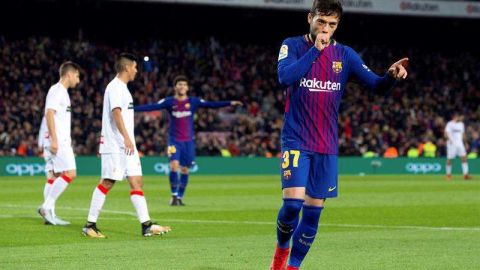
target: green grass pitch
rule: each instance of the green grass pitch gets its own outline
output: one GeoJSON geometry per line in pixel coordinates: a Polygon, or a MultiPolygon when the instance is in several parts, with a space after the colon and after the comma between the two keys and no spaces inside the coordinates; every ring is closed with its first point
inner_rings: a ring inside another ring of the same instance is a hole
{"type": "MultiPolygon", "coordinates": [[[[99,177],[78,177],[57,202],[57,214],[73,224],[66,227],[44,226],[35,209],[41,204],[44,181],[43,177],[0,177],[0,269],[180,269],[193,270],[268,269],[275,243],[275,220],[278,208],[282,202],[278,176],[191,176],[185,200],[187,207],[169,207],[168,202],[170,197],[167,176],[145,177],[145,193],[152,218],[162,224],[172,225],[173,231],[164,237],[143,238],[140,234],[140,226],[135,217],[126,182],[119,183],[109,194],[97,226],[107,235],[108,239],[87,239],[80,234],[86,218],[92,193],[99,177]]],[[[480,180],[464,181],[458,175],[449,183],[441,176],[341,176],[339,182],[339,198],[328,200],[321,218],[319,233],[301,269],[429,269],[480,269],[480,180]]]]}

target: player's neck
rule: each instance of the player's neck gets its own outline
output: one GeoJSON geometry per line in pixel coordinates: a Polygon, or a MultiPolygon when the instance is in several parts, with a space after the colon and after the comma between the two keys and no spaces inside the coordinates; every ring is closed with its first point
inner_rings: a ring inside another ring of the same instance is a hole
{"type": "Polygon", "coordinates": [[[69,87],[67,86],[69,86],[65,80],[64,79],[60,79],[60,83],[64,88],[68,90],[69,87]]]}
{"type": "Polygon", "coordinates": [[[305,38],[308,43],[312,43],[313,44],[314,43],[312,35],[310,33],[308,34],[307,35],[306,33],[305,38]]]}
{"type": "Polygon", "coordinates": [[[178,100],[182,101],[187,99],[189,97],[186,95],[181,96],[179,95],[175,95],[175,98],[178,100]]]}
{"type": "Polygon", "coordinates": [[[123,83],[127,84],[129,81],[129,80],[126,74],[124,73],[122,74],[117,74],[117,78],[123,82],[123,83]]]}

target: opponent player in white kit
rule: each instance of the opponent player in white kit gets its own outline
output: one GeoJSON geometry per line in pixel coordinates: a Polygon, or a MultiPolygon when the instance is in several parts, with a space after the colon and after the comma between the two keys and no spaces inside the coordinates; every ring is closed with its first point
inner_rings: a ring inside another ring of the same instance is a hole
{"type": "Polygon", "coordinates": [[[44,155],[46,162],[46,170],[52,170],[53,172],[49,179],[44,190],[44,202],[37,212],[45,219],[45,224],[60,225],[68,225],[70,222],[62,220],[55,215],[54,210],[56,201],[76,176],[76,166],[71,137],[71,103],[67,89],[75,87],[80,81],[79,75],[80,67],[75,63],[69,61],[62,64],[59,69],[60,81],[49,89],[46,99],[45,112],[45,121],[47,129],[43,128],[43,139],[44,151],[44,155]],[[57,178],[52,181],[55,176],[57,178]]]}
{"type": "Polygon", "coordinates": [[[461,158],[462,166],[462,170],[465,180],[469,180],[472,179],[468,172],[468,166],[466,154],[466,149],[464,144],[465,134],[465,127],[463,121],[463,116],[456,113],[452,116],[452,120],[448,122],[445,128],[445,135],[447,139],[447,163],[446,168],[447,180],[451,180],[452,160],[458,156],[461,158]]]}
{"type": "Polygon", "coordinates": [[[102,174],[100,183],[95,189],[93,193],[89,212],[87,222],[82,231],[85,236],[96,238],[103,238],[105,237],[96,226],[96,222],[103,207],[107,194],[117,181],[121,181],[126,177],[129,182],[131,190],[130,192],[131,200],[136,210],[137,215],[141,225],[141,232],[143,236],[161,235],[170,231],[170,227],[166,226],[159,226],[151,221],[142,188],[143,187],[142,170],[138,152],[134,142],[135,138],[134,133],[134,106],[132,96],[127,86],[128,82],[133,81],[137,72],[137,61],[134,55],[124,53],[119,56],[116,62],[115,67],[117,75],[107,86],[104,96],[101,137],[100,142],[100,147],[102,174]]]}

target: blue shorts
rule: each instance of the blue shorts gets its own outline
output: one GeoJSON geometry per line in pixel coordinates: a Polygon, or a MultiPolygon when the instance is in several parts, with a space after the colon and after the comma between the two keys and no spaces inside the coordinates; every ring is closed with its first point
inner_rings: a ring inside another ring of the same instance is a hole
{"type": "Polygon", "coordinates": [[[180,166],[185,167],[192,167],[195,163],[195,141],[191,141],[179,142],[170,140],[168,144],[167,153],[170,161],[179,160],[180,166]]]}
{"type": "Polygon", "coordinates": [[[336,155],[321,154],[308,151],[302,151],[290,149],[282,149],[281,170],[281,174],[282,188],[301,187],[306,187],[306,195],[316,199],[321,199],[337,197],[338,171],[338,156],[336,155]]]}

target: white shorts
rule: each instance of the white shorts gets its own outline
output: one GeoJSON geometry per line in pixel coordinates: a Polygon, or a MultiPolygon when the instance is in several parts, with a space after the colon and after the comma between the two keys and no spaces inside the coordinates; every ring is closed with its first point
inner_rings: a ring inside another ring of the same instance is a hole
{"type": "Polygon", "coordinates": [[[101,179],[109,179],[117,181],[121,181],[127,177],[132,176],[142,176],[142,170],[139,155],[137,151],[132,155],[127,155],[124,153],[115,153],[101,154],[101,162],[102,172],[101,179]]]}
{"type": "Polygon", "coordinates": [[[447,143],[447,159],[454,159],[458,156],[459,157],[466,156],[466,150],[463,144],[453,144],[447,143]]]}
{"type": "Polygon", "coordinates": [[[50,147],[49,146],[45,146],[43,150],[43,156],[45,163],[45,173],[48,174],[48,172],[53,170],[53,157],[50,151],[50,147]]]}
{"type": "Polygon", "coordinates": [[[65,171],[76,170],[75,156],[74,155],[73,148],[70,146],[59,146],[56,154],[52,155],[52,159],[53,169],[54,173],[61,173],[65,171]]]}

